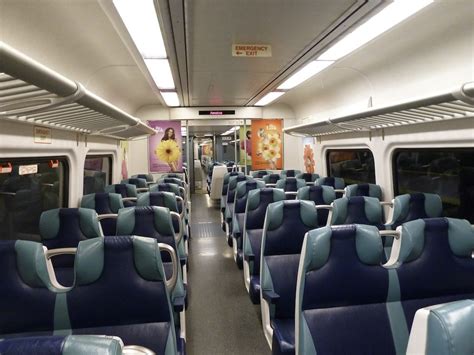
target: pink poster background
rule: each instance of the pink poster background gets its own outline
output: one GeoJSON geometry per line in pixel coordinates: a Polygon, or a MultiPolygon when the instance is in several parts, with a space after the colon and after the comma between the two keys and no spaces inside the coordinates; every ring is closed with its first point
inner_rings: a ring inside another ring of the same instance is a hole
{"type": "Polygon", "coordinates": [[[182,172],[182,146],[181,125],[181,121],[162,121],[157,120],[153,121],[148,121],[148,125],[158,132],[154,135],[148,138],[149,171],[152,172],[158,173],[173,172],[182,172]]]}

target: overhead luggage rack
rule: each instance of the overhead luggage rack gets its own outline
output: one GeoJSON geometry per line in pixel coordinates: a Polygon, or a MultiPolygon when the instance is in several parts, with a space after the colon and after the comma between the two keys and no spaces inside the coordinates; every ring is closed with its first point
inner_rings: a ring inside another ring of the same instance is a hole
{"type": "Polygon", "coordinates": [[[457,91],[385,107],[381,108],[370,109],[366,111],[323,121],[293,126],[284,129],[285,133],[296,136],[312,136],[316,137],[337,134],[352,132],[362,132],[401,126],[448,120],[453,119],[474,118],[474,82],[465,83],[465,84],[457,91]]]}
{"type": "Polygon", "coordinates": [[[10,120],[92,135],[97,135],[120,139],[130,139],[136,137],[154,134],[156,131],[139,120],[85,89],[80,83],[73,81],[42,65],[0,41],[0,120],[10,120]]]}

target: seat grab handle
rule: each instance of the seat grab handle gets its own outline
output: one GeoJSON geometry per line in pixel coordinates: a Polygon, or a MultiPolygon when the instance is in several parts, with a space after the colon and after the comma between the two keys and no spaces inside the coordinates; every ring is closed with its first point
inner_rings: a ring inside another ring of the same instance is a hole
{"type": "Polygon", "coordinates": [[[173,273],[171,278],[170,279],[166,279],[166,275],[164,275],[165,279],[165,283],[167,288],[170,292],[173,290],[176,285],[178,276],[178,268],[179,266],[177,256],[175,251],[170,245],[163,243],[158,243],[158,246],[160,250],[166,252],[170,254],[173,266],[173,273]]]}

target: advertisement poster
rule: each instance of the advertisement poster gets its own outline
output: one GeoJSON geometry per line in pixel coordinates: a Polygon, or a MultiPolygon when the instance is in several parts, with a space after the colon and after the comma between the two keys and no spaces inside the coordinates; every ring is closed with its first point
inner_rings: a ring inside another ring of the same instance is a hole
{"type": "Polygon", "coordinates": [[[240,143],[240,160],[239,164],[242,165],[251,165],[252,163],[251,157],[252,147],[251,139],[252,135],[251,127],[247,126],[247,128],[245,131],[244,126],[241,126],[239,131],[240,143]]]}
{"type": "Polygon", "coordinates": [[[251,125],[252,157],[252,170],[260,170],[269,169],[271,170],[282,169],[283,163],[283,143],[282,122],[280,119],[264,120],[253,120],[251,125]]]}
{"type": "Polygon", "coordinates": [[[148,121],[149,126],[155,129],[158,133],[148,138],[149,147],[148,151],[149,157],[149,171],[154,173],[177,172],[182,172],[182,152],[181,121],[157,121],[148,121]]]}
{"type": "Polygon", "coordinates": [[[121,164],[121,175],[122,179],[127,179],[128,177],[128,157],[129,145],[128,141],[120,141],[120,153],[121,151],[120,158],[122,163],[121,164]]]}
{"type": "Polygon", "coordinates": [[[315,162],[314,158],[315,140],[313,137],[308,137],[303,139],[304,151],[303,155],[304,169],[306,173],[311,173],[311,174],[315,172],[315,162]]]}

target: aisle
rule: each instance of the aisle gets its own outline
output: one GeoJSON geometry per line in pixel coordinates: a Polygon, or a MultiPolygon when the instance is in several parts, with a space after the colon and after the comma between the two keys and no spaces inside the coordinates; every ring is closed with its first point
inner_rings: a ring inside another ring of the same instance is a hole
{"type": "Polygon", "coordinates": [[[192,197],[192,237],[189,260],[190,268],[188,275],[190,291],[190,300],[189,307],[186,313],[187,323],[187,351],[188,355],[235,354],[272,354],[265,340],[261,326],[260,315],[260,307],[252,304],[245,289],[242,271],[237,268],[232,256],[232,249],[228,246],[221,228],[218,208],[211,205],[207,195],[195,193],[192,197]]]}

